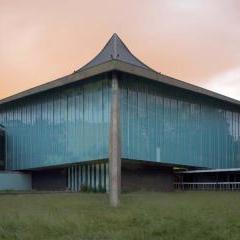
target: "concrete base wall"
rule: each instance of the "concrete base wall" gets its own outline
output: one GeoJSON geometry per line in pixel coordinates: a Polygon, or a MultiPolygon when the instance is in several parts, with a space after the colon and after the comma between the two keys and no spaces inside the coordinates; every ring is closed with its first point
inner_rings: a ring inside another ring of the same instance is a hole
{"type": "Polygon", "coordinates": [[[67,170],[65,169],[50,169],[52,170],[48,170],[34,171],[32,173],[32,187],[34,190],[59,191],[66,190],[67,188],[67,170]]]}
{"type": "Polygon", "coordinates": [[[14,190],[19,191],[17,190],[23,191],[21,190],[27,191],[32,189],[32,183],[31,174],[27,174],[19,172],[13,172],[3,171],[1,172],[0,173],[0,190],[14,190]]]}
{"type": "Polygon", "coordinates": [[[174,178],[173,169],[170,167],[161,166],[148,164],[144,163],[134,163],[134,160],[133,163],[123,163],[122,170],[122,191],[136,191],[140,190],[151,191],[173,191],[174,187],[174,178]]]}

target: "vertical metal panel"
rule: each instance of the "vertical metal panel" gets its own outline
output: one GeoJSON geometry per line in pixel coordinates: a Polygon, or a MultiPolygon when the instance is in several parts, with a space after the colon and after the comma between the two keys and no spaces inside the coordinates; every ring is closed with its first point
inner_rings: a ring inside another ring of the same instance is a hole
{"type": "Polygon", "coordinates": [[[240,111],[238,107],[209,98],[205,96],[201,96],[158,83],[149,81],[136,77],[123,74],[121,84],[121,113],[122,135],[122,157],[127,159],[155,161],[160,162],[203,167],[218,168],[240,167],[240,111]]]}
{"type": "Polygon", "coordinates": [[[6,127],[7,133],[7,169],[25,169],[57,165],[85,161],[100,159],[106,159],[108,155],[109,117],[109,103],[110,85],[107,76],[100,76],[86,82],[80,82],[70,86],[52,90],[11,103],[5,104],[0,106],[0,122],[6,127]]]}

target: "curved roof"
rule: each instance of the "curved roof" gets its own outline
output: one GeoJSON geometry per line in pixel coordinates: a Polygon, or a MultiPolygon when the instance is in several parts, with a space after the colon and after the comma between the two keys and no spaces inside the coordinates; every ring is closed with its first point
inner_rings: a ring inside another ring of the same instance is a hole
{"type": "Polygon", "coordinates": [[[87,64],[78,70],[73,72],[73,73],[55,80],[27,90],[16,94],[12,96],[0,100],[0,105],[3,104],[32,95],[36,94],[52,89],[66,85],[98,75],[104,73],[114,71],[118,71],[123,72],[145,78],[151,80],[159,82],[164,84],[186,90],[213,98],[236,105],[240,106],[240,101],[231,98],[214,92],[197,86],[159,73],[149,67],[136,58],[129,50],[119,37],[115,33],[111,38],[97,56],[87,64]]]}
{"type": "Polygon", "coordinates": [[[84,66],[77,71],[79,71],[87,69],[106,62],[113,60],[117,60],[134,65],[140,67],[151,70],[148,66],[143,63],[132,54],[127,47],[115,32],[110,39],[104,47],[97,56],[84,66]]]}

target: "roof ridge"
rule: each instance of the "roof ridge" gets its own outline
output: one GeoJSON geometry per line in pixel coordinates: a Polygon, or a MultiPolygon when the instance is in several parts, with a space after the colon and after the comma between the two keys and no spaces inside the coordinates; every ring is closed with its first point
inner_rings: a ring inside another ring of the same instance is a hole
{"type": "Polygon", "coordinates": [[[84,70],[89,68],[109,61],[110,60],[118,60],[140,67],[150,70],[152,70],[152,69],[142,62],[136,57],[135,57],[124,43],[116,33],[114,33],[107,43],[105,45],[102,50],[98,53],[96,57],[94,58],[88,63],[76,71],[79,71],[84,70]]]}

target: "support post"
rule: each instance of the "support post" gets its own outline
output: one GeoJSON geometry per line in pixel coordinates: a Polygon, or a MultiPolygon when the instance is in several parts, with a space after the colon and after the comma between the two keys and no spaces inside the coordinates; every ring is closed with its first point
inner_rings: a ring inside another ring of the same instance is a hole
{"type": "Polygon", "coordinates": [[[113,207],[117,207],[119,204],[119,197],[121,189],[121,150],[120,127],[120,115],[119,111],[120,107],[119,98],[119,85],[117,73],[113,72],[112,77],[112,88],[111,111],[111,117],[109,147],[109,181],[110,187],[109,191],[110,205],[113,207]]]}

